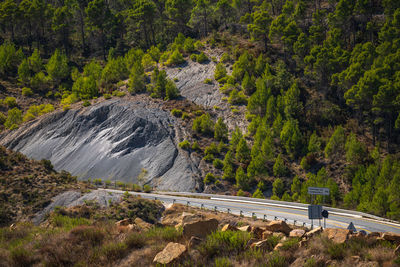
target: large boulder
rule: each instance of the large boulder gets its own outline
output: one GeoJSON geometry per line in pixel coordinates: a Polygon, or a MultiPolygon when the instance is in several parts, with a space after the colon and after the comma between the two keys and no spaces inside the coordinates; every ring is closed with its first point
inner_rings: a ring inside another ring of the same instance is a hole
{"type": "Polygon", "coordinates": [[[130,224],[131,224],[131,220],[128,218],[121,220],[116,222],[115,224],[117,227],[122,226],[126,226],[130,224]]]}
{"type": "Polygon", "coordinates": [[[170,264],[177,260],[181,258],[186,251],[186,247],[184,245],[177,243],[170,242],[167,245],[163,250],[156,255],[153,261],[155,263],[161,264],[164,265],[170,264]]]}
{"type": "Polygon", "coordinates": [[[239,227],[238,230],[241,231],[247,232],[251,232],[252,227],[250,225],[246,225],[246,226],[239,227]]]}
{"type": "Polygon", "coordinates": [[[256,242],[252,244],[251,245],[250,247],[254,249],[258,249],[267,251],[271,251],[273,250],[273,246],[271,242],[268,240],[262,240],[257,242],[256,242]]]}
{"type": "Polygon", "coordinates": [[[135,225],[140,229],[142,230],[146,230],[150,229],[153,225],[149,223],[145,222],[145,221],[138,217],[134,220],[135,225]]]}
{"type": "Polygon", "coordinates": [[[186,239],[190,239],[193,235],[200,238],[204,238],[209,234],[217,230],[218,226],[218,220],[214,219],[209,219],[207,220],[200,220],[192,222],[184,223],[183,226],[183,235],[186,239]]]}
{"type": "Polygon", "coordinates": [[[386,232],[382,234],[382,238],[385,240],[392,242],[394,242],[396,244],[400,244],[400,234],[398,234],[390,232],[386,232]]]}
{"type": "Polygon", "coordinates": [[[305,232],[305,230],[301,229],[295,229],[293,230],[289,233],[289,237],[298,237],[300,238],[304,236],[305,232]]]}
{"type": "Polygon", "coordinates": [[[335,243],[339,244],[343,244],[344,243],[348,240],[350,235],[351,235],[351,231],[347,229],[331,228],[326,228],[323,233],[326,236],[335,243]]]}
{"type": "Polygon", "coordinates": [[[281,232],[285,234],[285,235],[289,235],[291,229],[287,224],[286,222],[279,220],[275,221],[272,221],[265,227],[267,231],[268,230],[274,232],[281,232]]]}
{"type": "Polygon", "coordinates": [[[323,228],[322,227],[318,227],[306,233],[305,236],[307,238],[309,238],[315,235],[317,235],[323,232],[323,228]]]}

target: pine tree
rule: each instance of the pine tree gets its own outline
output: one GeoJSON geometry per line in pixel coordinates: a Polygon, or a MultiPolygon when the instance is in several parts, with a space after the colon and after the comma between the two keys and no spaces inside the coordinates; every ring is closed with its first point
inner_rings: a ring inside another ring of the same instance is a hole
{"type": "Polygon", "coordinates": [[[248,163],[251,157],[250,149],[249,148],[245,139],[243,137],[239,142],[237,146],[236,153],[236,160],[241,163],[248,163]]]}
{"type": "Polygon", "coordinates": [[[49,76],[52,80],[54,84],[58,85],[61,81],[69,76],[69,71],[68,60],[64,53],[63,55],[57,48],[54,53],[46,65],[46,70],[49,76]]]}
{"type": "Polygon", "coordinates": [[[338,126],[335,130],[325,148],[325,156],[328,158],[332,158],[340,155],[344,152],[345,142],[345,134],[344,129],[340,126],[338,126]]]}
{"type": "Polygon", "coordinates": [[[131,94],[134,94],[143,92],[146,90],[145,83],[145,79],[146,79],[142,65],[140,62],[135,62],[132,67],[131,69],[129,83],[129,89],[128,89],[131,94]]]}
{"type": "Polygon", "coordinates": [[[315,131],[314,131],[312,135],[310,137],[308,145],[308,152],[315,153],[317,153],[321,151],[321,141],[319,137],[317,135],[315,131]]]}
{"type": "Polygon", "coordinates": [[[248,191],[250,187],[249,183],[248,179],[249,180],[242,167],[239,167],[236,172],[236,177],[235,175],[236,183],[237,187],[245,191],[248,191]]]}
{"type": "Polygon", "coordinates": [[[288,119],[290,120],[286,121],[281,132],[280,137],[281,141],[285,148],[288,154],[294,157],[301,154],[302,152],[302,136],[300,131],[298,127],[298,123],[297,120],[292,119],[288,119]]]}
{"type": "Polygon", "coordinates": [[[347,161],[352,163],[353,164],[362,164],[365,160],[367,155],[367,151],[366,147],[362,143],[358,141],[354,133],[351,133],[347,138],[346,145],[345,143],[346,157],[347,161]]]}
{"type": "Polygon", "coordinates": [[[220,116],[217,121],[215,125],[214,138],[218,141],[222,141],[224,142],[228,140],[228,129],[225,123],[224,123],[222,118],[220,116]]]}
{"type": "Polygon", "coordinates": [[[276,178],[273,183],[273,196],[275,196],[279,198],[281,198],[284,192],[284,186],[283,182],[280,178],[276,178]]]}
{"type": "Polygon", "coordinates": [[[275,163],[273,167],[273,172],[274,176],[279,177],[285,176],[287,173],[287,169],[285,165],[281,154],[280,153],[276,159],[275,163]]]}
{"type": "Polygon", "coordinates": [[[224,174],[223,175],[223,179],[230,181],[233,181],[235,178],[234,164],[234,156],[232,152],[233,151],[228,151],[225,156],[223,163],[223,170],[224,174]]]}
{"type": "Polygon", "coordinates": [[[254,193],[253,193],[252,197],[254,198],[258,198],[263,199],[265,198],[262,192],[258,187],[254,193]]]}

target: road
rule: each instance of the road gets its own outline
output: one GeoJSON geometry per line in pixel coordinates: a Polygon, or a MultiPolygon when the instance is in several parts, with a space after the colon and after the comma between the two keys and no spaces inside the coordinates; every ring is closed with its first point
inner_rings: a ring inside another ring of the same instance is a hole
{"type": "MultiPolygon", "coordinates": [[[[195,197],[185,196],[180,193],[176,193],[177,195],[170,195],[175,193],[148,193],[128,192],[149,199],[157,199],[167,204],[174,203],[180,203],[196,207],[202,207],[208,209],[224,212],[229,212],[236,215],[253,216],[263,219],[271,220],[275,219],[284,220],[291,224],[311,226],[311,220],[308,219],[308,212],[304,204],[292,203],[276,201],[265,201],[248,198],[218,195],[200,194],[190,194],[195,197]]],[[[333,228],[347,228],[350,222],[353,222],[357,230],[363,230],[367,232],[389,232],[400,233],[400,224],[376,219],[367,218],[359,213],[352,211],[339,210],[331,209],[329,217],[326,221],[326,227],[333,228]]],[[[109,189],[103,189],[112,192],[121,193],[125,191],[109,189]]],[[[320,224],[318,220],[314,220],[313,226],[319,226],[320,224]]],[[[323,226],[323,222],[321,219],[321,226],[323,226]]]]}

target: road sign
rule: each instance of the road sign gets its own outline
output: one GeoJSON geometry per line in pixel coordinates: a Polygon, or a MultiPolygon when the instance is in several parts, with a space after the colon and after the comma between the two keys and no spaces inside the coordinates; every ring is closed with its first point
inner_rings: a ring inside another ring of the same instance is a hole
{"type": "Polygon", "coordinates": [[[330,213],[326,210],[322,210],[321,215],[323,216],[321,217],[328,218],[329,214],[330,213]]]}
{"type": "Polygon", "coordinates": [[[357,231],[353,223],[351,221],[349,225],[347,228],[349,230],[355,232],[357,231]]]}
{"type": "Polygon", "coordinates": [[[309,205],[308,208],[308,215],[309,219],[322,219],[322,215],[321,214],[322,210],[322,206],[320,205],[309,205]]]}
{"type": "Polygon", "coordinates": [[[330,190],[329,188],[317,187],[308,187],[308,194],[313,195],[328,195],[330,194],[330,190]]]}

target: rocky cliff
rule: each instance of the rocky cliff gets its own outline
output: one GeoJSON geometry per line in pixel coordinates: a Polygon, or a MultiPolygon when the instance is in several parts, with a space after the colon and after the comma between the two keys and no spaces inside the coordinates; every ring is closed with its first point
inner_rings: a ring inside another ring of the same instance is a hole
{"type": "Polygon", "coordinates": [[[38,159],[50,159],[56,170],[67,170],[80,179],[98,178],[143,184],[150,184],[162,190],[189,191],[199,189],[199,179],[198,160],[190,157],[188,153],[178,148],[178,136],[182,135],[178,121],[166,111],[148,102],[138,101],[130,101],[120,99],[103,101],[86,108],[78,108],[65,111],[60,111],[44,116],[37,120],[23,125],[17,130],[4,134],[0,139],[0,144],[14,150],[19,151],[31,158],[38,159]]]}

